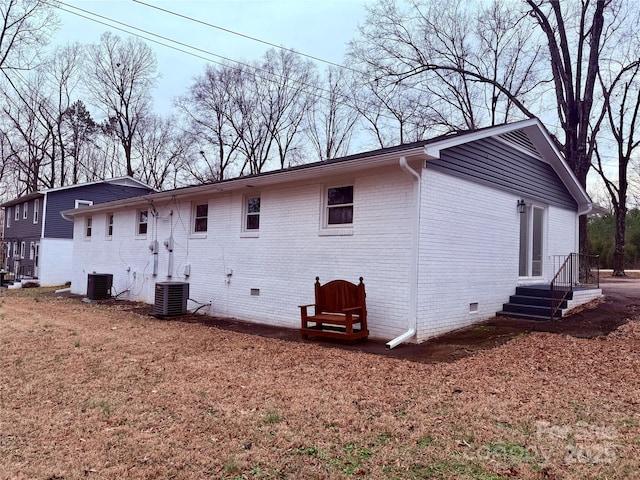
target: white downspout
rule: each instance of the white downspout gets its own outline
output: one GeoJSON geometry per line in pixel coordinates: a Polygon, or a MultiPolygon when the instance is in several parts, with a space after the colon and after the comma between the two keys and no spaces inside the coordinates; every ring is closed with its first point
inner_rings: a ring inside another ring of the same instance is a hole
{"type": "Polygon", "coordinates": [[[410,286],[408,311],[408,330],[399,336],[389,341],[386,345],[386,349],[391,349],[415,336],[417,331],[417,311],[418,289],[418,266],[420,223],[421,183],[421,175],[408,165],[406,157],[402,156],[399,160],[399,164],[402,170],[415,177],[416,181],[414,185],[415,200],[412,239],[409,276],[409,286],[410,286]]]}

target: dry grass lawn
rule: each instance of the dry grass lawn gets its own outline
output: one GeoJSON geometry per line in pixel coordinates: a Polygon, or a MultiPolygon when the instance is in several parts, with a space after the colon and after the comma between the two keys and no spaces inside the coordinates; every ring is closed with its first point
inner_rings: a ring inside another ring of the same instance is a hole
{"type": "Polygon", "coordinates": [[[155,319],[117,306],[89,305],[73,299],[52,297],[44,289],[24,289],[0,294],[0,479],[159,479],[331,479],[354,478],[381,479],[615,479],[638,478],[640,467],[640,322],[630,322],[604,339],[579,339],[561,335],[532,333],[453,363],[422,364],[323,346],[313,342],[289,342],[216,329],[199,324],[155,319]]]}

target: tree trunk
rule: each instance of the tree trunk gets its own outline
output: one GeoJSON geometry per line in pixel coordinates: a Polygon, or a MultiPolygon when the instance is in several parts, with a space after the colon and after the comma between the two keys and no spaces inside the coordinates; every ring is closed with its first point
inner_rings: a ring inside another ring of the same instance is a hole
{"type": "Polygon", "coordinates": [[[619,204],[618,208],[615,208],[615,244],[613,262],[613,271],[612,275],[615,277],[622,277],[626,276],[624,269],[625,249],[626,223],[626,205],[619,204]]]}

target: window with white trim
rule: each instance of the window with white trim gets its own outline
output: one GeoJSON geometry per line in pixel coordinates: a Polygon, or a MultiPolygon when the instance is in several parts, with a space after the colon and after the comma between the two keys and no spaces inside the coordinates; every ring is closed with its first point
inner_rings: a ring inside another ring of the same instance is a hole
{"type": "Polygon", "coordinates": [[[26,243],[23,240],[20,245],[20,258],[23,259],[25,258],[26,243]]]}
{"type": "Polygon", "coordinates": [[[245,231],[258,231],[260,226],[260,214],[261,200],[259,196],[254,196],[252,197],[247,197],[245,204],[245,231]]]}
{"type": "Polygon", "coordinates": [[[10,227],[11,215],[11,207],[7,207],[6,212],[6,227],[10,227]]]}
{"type": "Polygon", "coordinates": [[[18,243],[17,241],[14,241],[13,246],[13,257],[17,257],[19,256],[18,243]]]}
{"type": "Polygon", "coordinates": [[[11,257],[11,244],[10,242],[6,242],[5,245],[6,245],[7,253],[7,258],[11,257]]]}
{"type": "Polygon", "coordinates": [[[75,202],[75,208],[81,208],[88,207],[93,205],[93,201],[85,200],[80,200],[76,199],[75,202]]]}
{"type": "Polygon", "coordinates": [[[206,233],[208,228],[208,204],[204,203],[205,204],[195,204],[193,210],[194,220],[193,233],[206,233]]]}
{"type": "Polygon", "coordinates": [[[85,238],[90,238],[92,235],[92,218],[91,216],[87,216],[86,218],[85,216],[85,238]]]}
{"type": "Polygon", "coordinates": [[[112,213],[107,213],[106,218],[106,226],[105,233],[106,231],[106,236],[110,238],[113,234],[114,214],[112,213]]]}
{"type": "Polygon", "coordinates": [[[39,221],[39,199],[35,199],[34,202],[33,222],[35,224],[37,224],[39,221]]]}
{"type": "Polygon", "coordinates": [[[19,219],[19,209],[20,209],[19,205],[15,205],[14,208],[14,221],[18,221],[19,219]]]}
{"type": "Polygon", "coordinates": [[[340,226],[347,226],[353,224],[353,199],[354,189],[353,185],[347,185],[343,186],[336,186],[327,188],[325,203],[325,226],[329,227],[340,226]]]}
{"type": "Polygon", "coordinates": [[[29,255],[29,259],[32,260],[34,259],[35,249],[35,244],[34,242],[30,242],[29,255]]]}
{"type": "Polygon", "coordinates": [[[25,202],[24,204],[23,202],[23,218],[25,221],[28,217],[28,206],[29,202],[25,202]]]}
{"type": "Polygon", "coordinates": [[[140,236],[147,234],[148,226],[148,210],[139,210],[137,213],[137,219],[136,234],[140,236]]]}

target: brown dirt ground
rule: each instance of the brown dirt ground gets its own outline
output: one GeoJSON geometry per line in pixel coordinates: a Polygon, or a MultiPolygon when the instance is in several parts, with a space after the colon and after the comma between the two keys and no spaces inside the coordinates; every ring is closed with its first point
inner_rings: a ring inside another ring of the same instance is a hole
{"type": "Polygon", "coordinates": [[[558,322],[531,322],[500,318],[418,345],[404,345],[390,351],[377,341],[345,346],[336,342],[302,341],[294,330],[271,329],[237,321],[194,316],[160,320],[148,315],[148,307],[126,302],[106,302],[96,305],[54,296],[44,288],[0,293],[0,479],[158,478],[197,479],[353,479],[572,479],[639,478],[640,464],[640,356],[640,281],[632,279],[604,279],[605,300],[558,322]]]}

